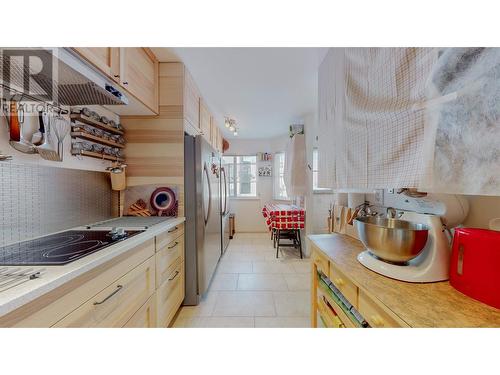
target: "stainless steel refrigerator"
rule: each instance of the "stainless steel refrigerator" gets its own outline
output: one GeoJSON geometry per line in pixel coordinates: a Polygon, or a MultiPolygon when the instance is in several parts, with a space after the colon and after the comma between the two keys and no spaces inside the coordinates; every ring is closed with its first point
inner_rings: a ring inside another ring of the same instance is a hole
{"type": "Polygon", "coordinates": [[[230,166],[223,163],[221,158],[221,181],[220,186],[221,194],[220,192],[221,200],[221,229],[222,235],[221,239],[222,253],[224,253],[229,245],[230,237],[229,217],[230,213],[229,188],[229,176],[230,172],[229,170],[230,166]]]}
{"type": "Polygon", "coordinates": [[[201,136],[193,137],[185,134],[184,142],[185,166],[185,214],[186,218],[185,229],[185,256],[186,288],[184,305],[197,305],[203,295],[207,290],[222,253],[221,240],[222,236],[221,231],[220,173],[220,155],[201,136]]]}

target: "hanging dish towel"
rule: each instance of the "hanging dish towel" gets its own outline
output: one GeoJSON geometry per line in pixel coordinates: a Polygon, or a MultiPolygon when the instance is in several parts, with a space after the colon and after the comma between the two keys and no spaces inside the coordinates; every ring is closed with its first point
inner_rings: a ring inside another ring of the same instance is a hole
{"type": "Polygon", "coordinates": [[[294,197],[305,196],[307,192],[307,179],[306,168],[307,162],[306,155],[305,136],[302,134],[295,134],[289,141],[286,148],[285,153],[284,178],[285,185],[288,197],[292,198],[294,197]]]}
{"type": "Polygon", "coordinates": [[[424,111],[417,108],[417,104],[425,101],[425,83],[437,58],[437,49],[431,48],[334,48],[324,62],[330,67],[322,66],[320,70],[319,93],[320,106],[319,163],[321,169],[326,162],[329,172],[321,181],[336,189],[358,189],[362,190],[391,187],[418,187],[421,180],[423,165],[424,111]],[[323,124],[327,124],[326,131],[322,134],[323,124]],[[322,143],[322,136],[327,138],[322,143]]]}

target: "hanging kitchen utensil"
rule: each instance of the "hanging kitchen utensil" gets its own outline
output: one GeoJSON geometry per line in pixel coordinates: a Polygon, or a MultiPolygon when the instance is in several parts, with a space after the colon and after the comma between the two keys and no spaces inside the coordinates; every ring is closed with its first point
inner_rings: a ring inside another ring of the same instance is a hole
{"type": "Polygon", "coordinates": [[[37,147],[37,150],[41,157],[44,159],[52,161],[60,161],[58,152],[54,150],[51,144],[51,121],[49,113],[44,111],[42,114],[42,121],[44,129],[43,129],[42,133],[44,133],[44,140],[42,145],[37,147]]]}
{"type": "Polygon", "coordinates": [[[125,190],[126,186],[126,177],[125,168],[128,166],[124,164],[117,164],[110,167],[109,166],[106,170],[110,172],[110,176],[111,180],[112,190],[116,190],[118,191],[125,190]]]}
{"type": "Polygon", "coordinates": [[[158,216],[162,216],[164,213],[168,216],[175,216],[177,213],[177,202],[175,194],[170,188],[166,187],[160,187],[153,191],[150,199],[150,203],[152,208],[157,211],[158,216]]]}
{"type": "Polygon", "coordinates": [[[43,129],[44,129],[42,113],[40,111],[38,117],[39,127],[38,131],[33,134],[31,142],[32,143],[36,146],[39,146],[43,144],[44,140],[44,134],[43,129]]]}
{"type": "Polygon", "coordinates": [[[60,115],[56,115],[54,119],[53,129],[57,139],[57,152],[59,156],[59,161],[63,162],[64,151],[63,142],[67,135],[70,129],[70,126],[66,119],[60,115]]]}
{"type": "Polygon", "coordinates": [[[21,104],[19,104],[15,101],[11,101],[10,105],[9,128],[9,134],[10,138],[9,143],[12,147],[18,151],[23,153],[32,154],[37,153],[34,145],[24,139],[22,133],[22,125],[24,122],[24,106],[21,104]]]}

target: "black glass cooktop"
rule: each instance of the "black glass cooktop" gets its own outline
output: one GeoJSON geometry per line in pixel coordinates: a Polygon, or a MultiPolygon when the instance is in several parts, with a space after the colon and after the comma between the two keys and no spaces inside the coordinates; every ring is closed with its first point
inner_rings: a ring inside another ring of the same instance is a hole
{"type": "Polygon", "coordinates": [[[81,231],[72,230],[2,247],[0,247],[0,265],[61,265],[69,263],[131,237],[143,231],[124,231],[121,236],[105,231],[97,231],[93,230],[81,231]]]}

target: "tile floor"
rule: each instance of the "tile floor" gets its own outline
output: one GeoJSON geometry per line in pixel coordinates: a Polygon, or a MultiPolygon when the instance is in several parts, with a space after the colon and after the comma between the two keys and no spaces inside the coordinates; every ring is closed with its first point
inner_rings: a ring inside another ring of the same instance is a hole
{"type": "Polygon", "coordinates": [[[276,259],[276,252],[267,233],[240,233],[235,235],[220,263],[207,294],[198,306],[185,306],[181,308],[172,327],[263,327],[310,327],[310,275],[311,267],[309,259],[300,259],[296,250],[292,248],[283,248],[280,252],[280,257],[276,259]]]}

